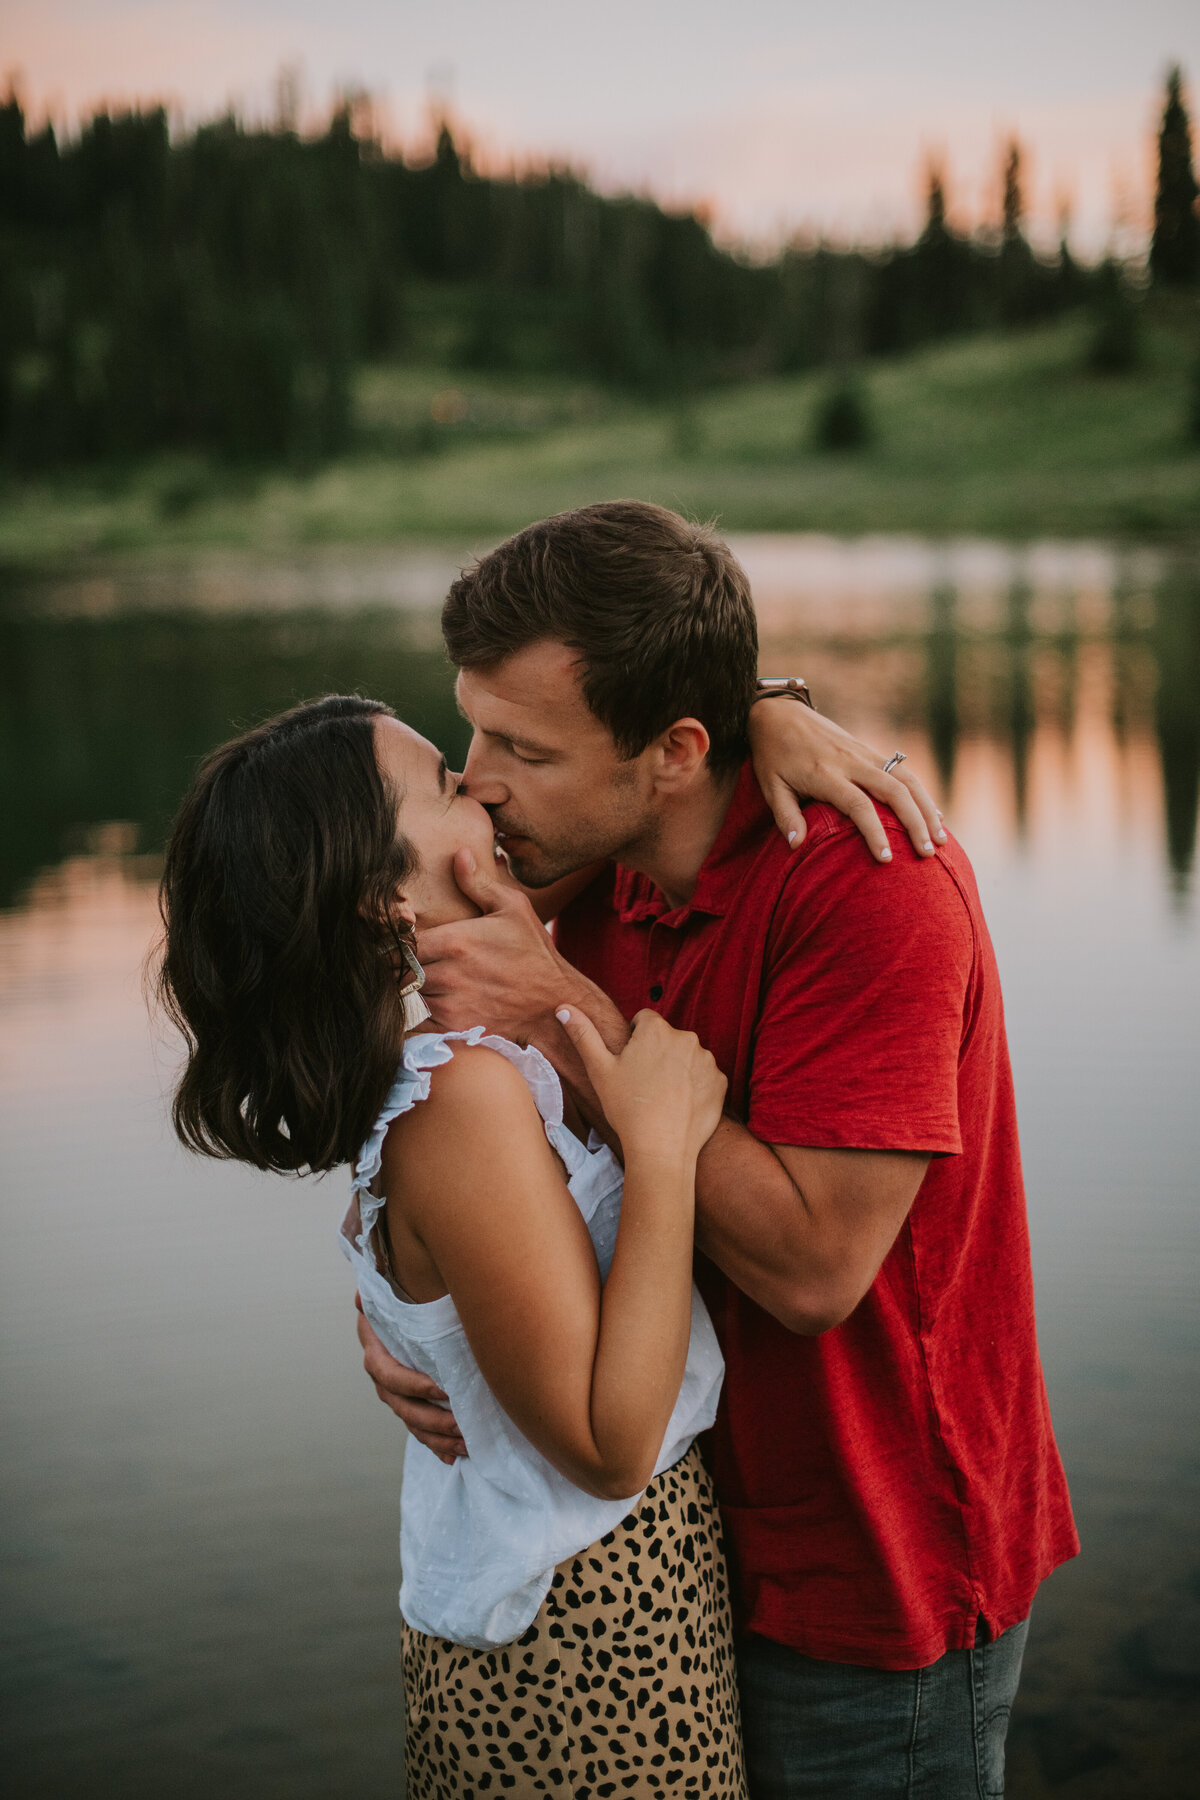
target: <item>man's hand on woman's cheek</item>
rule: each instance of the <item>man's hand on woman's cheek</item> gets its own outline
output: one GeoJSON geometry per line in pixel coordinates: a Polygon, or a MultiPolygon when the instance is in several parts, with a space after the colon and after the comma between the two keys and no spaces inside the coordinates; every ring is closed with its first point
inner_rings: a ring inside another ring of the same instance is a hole
{"type": "Polygon", "coordinates": [[[463,1031],[481,1023],[516,1041],[527,1041],[539,1024],[553,1023],[553,1013],[572,993],[579,977],[558,954],[549,935],[522,891],[501,879],[495,868],[482,869],[470,851],[460,851],[455,859],[455,876],[464,895],[480,908],[480,917],[437,926],[418,934],[418,955],[427,975],[423,995],[439,1028],[463,1031]]]}

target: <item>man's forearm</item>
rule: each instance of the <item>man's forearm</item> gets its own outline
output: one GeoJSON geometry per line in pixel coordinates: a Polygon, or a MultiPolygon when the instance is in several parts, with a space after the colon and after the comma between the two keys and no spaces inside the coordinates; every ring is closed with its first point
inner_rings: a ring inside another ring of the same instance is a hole
{"type": "MultiPolygon", "coordinates": [[[[796,1254],[813,1222],[806,1220],[803,1197],[771,1149],[727,1115],[700,1155],[696,1181],[696,1234],[698,1246],[749,1297],[793,1329],[822,1330],[828,1320],[815,1309],[801,1315],[797,1308],[796,1254]]],[[[619,1150],[580,1059],[555,1019],[531,1039],[555,1068],[586,1122],[619,1150]]],[[[631,1026],[608,996],[591,981],[575,972],[566,1004],[579,1005],[593,1020],[610,1050],[617,1054],[629,1038],[631,1026]]]]}
{"type": "Polygon", "coordinates": [[[764,1144],[738,1122],[727,1115],[699,1156],[696,1181],[696,1240],[699,1247],[743,1293],[793,1331],[817,1333],[833,1322],[821,1302],[830,1277],[816,1224],[804,1197],[769,1145],[764,1144]]]}
{"type": "Polygon", "coordinates": [[[696,1234],[698,1245],[740,1289],[793,1332],[814,1336],[844,1321],[867,1293],[894,1243],[923,1180],[930,1157],[922,1152],[765,1144],[733,1119],[726,1118],[703,1150],[697,1167],[696,1234]]]}
{"type": "MultiPolygon", "coordinates": [[[[743,1125],[726,1115],[700,1155],[696,1178],[696,1239],[698,1246],[740,1290],[794,1333],[816,1336],[841,1322],[852,1311],[875,1278],[919,1186],[927,1159],[902,1153],[774,1147],[758,1139],[743,1125]]],[[[548,1018],[530,1038],[554,1066],[584,1120],[620,1154],[620,1149],[576,1052],[555,1018],[548,1018]]],[[[562,1003],[586,1011],[612,1052],[620,1052],[632,1027],[605,992],[564,962],[562,1003]]]]}
{"type": "MultiPolygon", "coordinates": [[[[696,1239],[699,1248],[749,1297],[794,1331],[815,1334],[837,1321],[830,1312],[829,1293],[838,1269],[830,1270],[819,1232],[803,1196],[772,1149],[727,1115],[699,1156],[696,1179],[696,1239]]],[[[550,1019],[530,1040],[547,1056],[584,1118],[618,1153],[620,1149],[577,1053],[556,1020],[550,1019]]],[[[632,1028],[608,994],[573,968],[565,1003],[583,1008],[615,1055],[626,1044],[632,1028]]]]}

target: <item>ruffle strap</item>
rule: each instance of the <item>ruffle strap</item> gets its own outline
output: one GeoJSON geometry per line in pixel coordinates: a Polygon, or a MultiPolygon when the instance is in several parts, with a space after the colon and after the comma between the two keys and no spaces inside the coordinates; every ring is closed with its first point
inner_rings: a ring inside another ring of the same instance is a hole
{"type": "Polygon", "coordinates": [[[385,1198],[371,1193],[371,1184],[381,1169],[382,1149],[388,1128],[394,1119],[429,1097],[432,1070],[453,1059],[449,1041],[461,1041],[471,1045],[477,1044],[484,1035],[484,1027],[478,1026],[464,1032],[419,1034],[406,1040],[397,1074],[378,1117],[357,1158],[351,1184],[351,1194],[358,1201],[360,1229],[355,1238],[356,1248],[374,1264],[369,1242],[370,1235],[385,1204],[385,1198]]]}

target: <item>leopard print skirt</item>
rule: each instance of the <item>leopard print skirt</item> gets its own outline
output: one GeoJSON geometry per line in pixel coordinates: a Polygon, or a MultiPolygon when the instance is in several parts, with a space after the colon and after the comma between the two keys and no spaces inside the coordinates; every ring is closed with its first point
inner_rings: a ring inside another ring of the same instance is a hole
{"type": "Polygon", "coordinates": [[[711,1482],[695,1445],[684,1459],[656,1478],[617,1529],[557,1569],[548,1596],[530,1627],[514,1643],[488,1652],[471,1649],[403,1627],[408,1800],[470,1800],[477,1795],[570,1795],[575,1800],[607,1800],[608,1796],[708,1795],[747,1800],[725,1564],[711,1482]]]}

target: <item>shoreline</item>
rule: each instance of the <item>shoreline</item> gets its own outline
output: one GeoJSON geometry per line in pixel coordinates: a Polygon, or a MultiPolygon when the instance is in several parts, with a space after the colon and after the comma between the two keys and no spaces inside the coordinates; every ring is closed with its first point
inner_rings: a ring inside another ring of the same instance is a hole
{"type": "Polygon", "coordinates": [[[955,339],[901,358],[862,364],[859,379],[870,424],[869,441],[859,450],[815,449],[813,423],[835,377],[828,368],[659,400],[542,377],[489,375],[441,366],[377,365],[365,371],[358,389],[356,439],[341,456],[312,469],[221,464],[182,450],[142,460],[0,481],[0,570],[32,571],[91,561],[241,555],[264,559],[489,545],[537,518],[597,500],[637,496],[715,522],[727,536],[768,533],[914,537],[945,542],[974,537],[1013,544],[1050,539],[1200,548],[1200,438],[1188,421],[1197,381],[1196,319],[1159,311],[1145,322],[1136,365],[1122,374],[1096,375],[1087,369],[1090,321],[1080,316],[1017,334],[955,339]]]}

